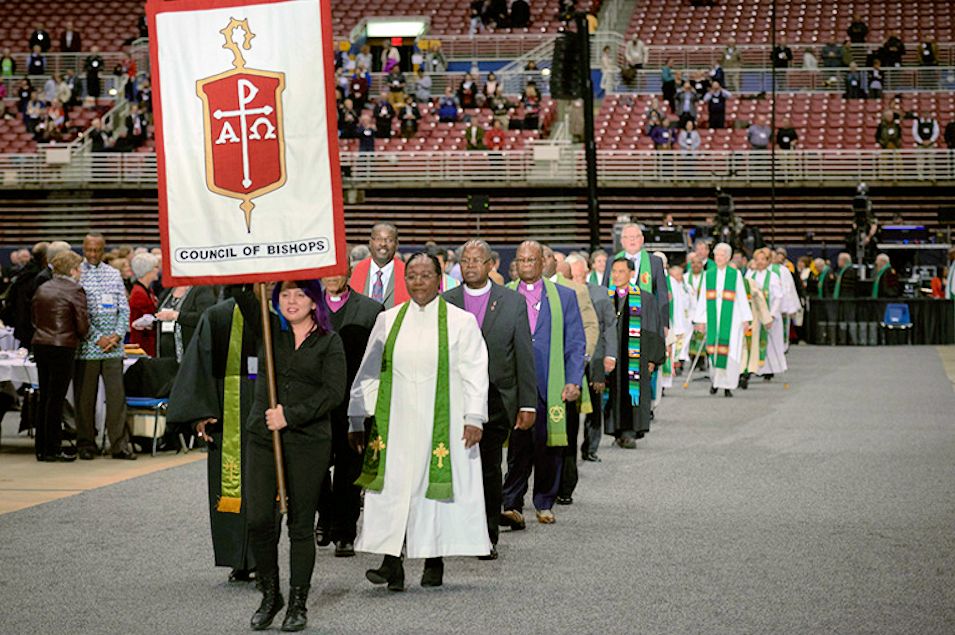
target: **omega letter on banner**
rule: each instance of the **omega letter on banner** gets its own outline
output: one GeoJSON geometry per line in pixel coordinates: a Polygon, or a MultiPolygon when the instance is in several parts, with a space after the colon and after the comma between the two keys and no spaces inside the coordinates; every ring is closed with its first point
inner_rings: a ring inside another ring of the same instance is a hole
{"type": "Polygon", "coordinates": [[[317,277],[343,272],[346,259],[335,109],[329,0],[151,0],[147,3],[153,83],[164,285],[233,283],[317,277]]]}

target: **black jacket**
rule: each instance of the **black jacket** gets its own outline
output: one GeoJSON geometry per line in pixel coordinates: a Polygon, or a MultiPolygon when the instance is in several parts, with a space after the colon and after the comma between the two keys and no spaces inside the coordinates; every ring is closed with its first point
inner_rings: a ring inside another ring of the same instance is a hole
{"type": "MultiPolygon", "coordinates": [[[[278,403],[282,405],[288,426],[282,435],[286,442],[321,441],[331,442],[330,412],[345,399],[347,369],[341,338],[334,332],[319,335],[317,331],[308,336],[297,350],[291,329],[282,330],[278,317],[272,316],[272,336],[278,403]]],[[[246,425],[249,432],[264,438],[271,438],[271,431],[266,427],[265,412],[269,406],[268,381],[256,381],[255,397],[246,425]]],[[[265,379],[265,351],[260,348],[258,373],[265,379]]]]}

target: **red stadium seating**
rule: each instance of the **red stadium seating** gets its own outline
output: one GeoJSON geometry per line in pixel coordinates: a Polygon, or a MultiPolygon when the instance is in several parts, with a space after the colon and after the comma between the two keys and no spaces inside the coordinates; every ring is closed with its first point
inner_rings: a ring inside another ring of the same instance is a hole
{"type": "Polygon", "coordinates": [[[89,50],[92,45],[96,45],[103,51],[114,51],[121,50],[125,42],[138,36],[138,19],[144,12],[144,2],[140,0],[112,0],[100,1],[76,0],[63,0],[56,2],[17,2],[10,0],[2,0],[0,4],[0,49],[9,48],[13,51],[28,51],[28,39],[36,26],[42,26],[50,35],[54,42],[52,51],[59,51],[59,37],[67,20],[73,19],[74,27],[81,37],[84,50],[89,50]]]}

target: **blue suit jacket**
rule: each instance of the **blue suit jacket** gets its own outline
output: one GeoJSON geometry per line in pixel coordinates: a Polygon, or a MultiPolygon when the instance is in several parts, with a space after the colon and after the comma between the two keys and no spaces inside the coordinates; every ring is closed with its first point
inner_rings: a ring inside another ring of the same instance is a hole
{"type": "MultiPolygon", "coordinates": [[[[585,354],[586,338],[575,292],[573,289],[559,285],[556,286],[563,313],[564,323],[564,355],[565,377],[562,384],[582,384],[585,365],[585,354]]],[[[550,341],[551,333],[551,315],[546,285],[545,286],[536,328],[532,336],[539,396],[546,402],[549,370],[550,341]]]]}

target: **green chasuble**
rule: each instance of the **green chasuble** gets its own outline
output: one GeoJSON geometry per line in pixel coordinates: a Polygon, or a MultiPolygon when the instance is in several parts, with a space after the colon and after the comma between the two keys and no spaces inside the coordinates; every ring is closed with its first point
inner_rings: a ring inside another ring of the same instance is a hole
{"type": "Polygon", "coordinates": [[[726,268],[724,288],[722,295],[722,306],[717,314],[717,303],[720,299],[717,292],[717,267],[713,267],[706,272],[706,292],[707,312],[706,349],[715,368],[726,369],[732,331],[733,313],[735,305],[737,276],[738,272],[730,267],[726,268]]]}
{"type": "MultiPolygon", "coordinates": [[[[425,497],[434,500],[448,500],[453,498],[453,493],[450,451],[450,392],[447,305],[445,300],[439,296],[438,315],[438,333],[439,339],[437,372],[432,441],[432,457],[429,469],[429,482],[425,497]]],[[[386,340],[379,379],[379,388],[370,442],[366,448],[362,472],[355,484],[367,489],[380,492],[384,485],[393,380],[393,357],[396,340],[409,307],[412,301],[408,300],[402,305],[386,340]]]]}

